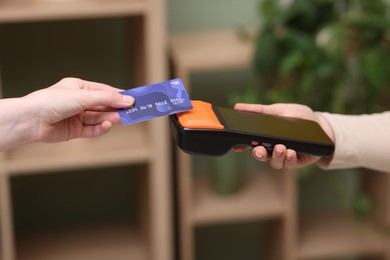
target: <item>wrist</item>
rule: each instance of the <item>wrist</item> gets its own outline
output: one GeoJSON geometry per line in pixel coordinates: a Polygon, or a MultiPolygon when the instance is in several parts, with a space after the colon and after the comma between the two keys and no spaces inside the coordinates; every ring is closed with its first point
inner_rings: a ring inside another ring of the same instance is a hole
{"type": "Polygon", "coordinates": [[[333,129],[327,120],[321,113],[322,112],[315,112],[315,114],[317,118],[318,121],[317,121],[321,127],[329,137],[331,139],[334,144],[335,142],[335,135],[333,129]]]}
{"type": "MultiPolygon", "coordinates": [[[[328,121],[322,114],[321,112],[315,112],[318,122],[321,127],[329,137],[335,145],[336,140],[335,139],[335,134],[332,127],[331,126],[328,121]]],[[[319,167],[323,168],[327,168],[333,159],[333,155],[325,157],[323,157],[316,163],[319,167]]]]}
{"type": "Polygon", "coordinates": [[[37,123],[32,114],[30,106],[25,98],[10,98],[6,99],[0,100],[0,111],[8,111],[2,115],[2,119],[0,121],[0,131],[1,135],[0,142],[0,151],[4,151],[15,148],[21,145],[31,143],[35,141],[34,136],[35,136],[34,131],[35,126],[37,123]]]}

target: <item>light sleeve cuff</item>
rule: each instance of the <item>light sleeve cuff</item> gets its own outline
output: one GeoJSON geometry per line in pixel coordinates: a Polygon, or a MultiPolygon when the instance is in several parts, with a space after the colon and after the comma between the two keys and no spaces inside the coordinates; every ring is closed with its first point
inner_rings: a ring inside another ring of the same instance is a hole
{"type": "Polygon", "coordinates": [[[328,169],[335,169],[361,167],[382,171],[390,171],[390,112],[386,112],[378,114],[366,115],[344,115],[325,113],[318,113],[325,118],[333,130],[335,139],[335,151],[332,158],[323,158],[317,163],[321,168],[328,169]]]}

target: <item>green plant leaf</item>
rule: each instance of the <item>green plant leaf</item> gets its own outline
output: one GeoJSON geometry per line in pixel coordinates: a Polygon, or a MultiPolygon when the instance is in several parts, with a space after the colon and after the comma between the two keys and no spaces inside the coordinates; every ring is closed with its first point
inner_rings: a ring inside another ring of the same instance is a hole
{"type": "Polygon", "coordinates": [[[280,56],[278,46],[278,42],[271,32],[263,32],[258,39],[256,47],[255,55],[255,59],[254,63],[256,72],[260,74],[268,74],[278,69],[280,56]]]}
{"type": "Polygon", "coordinates": [[[301,52],[297,51],[296,51],[289,54],[282,60],[279,72],[282,74],[286,74],[284,75],[291,73],[295,70],[300,67],[304,64],[304,56],[301,52]]]}
{"type": "Polygon", "coordinates": [[[359,219],[366,219],[371,211],[372,209],[372,204],[369,198],[363,194],[358,194],[353,200],[353,209],[355,217],[356,217],[359,219]]]}

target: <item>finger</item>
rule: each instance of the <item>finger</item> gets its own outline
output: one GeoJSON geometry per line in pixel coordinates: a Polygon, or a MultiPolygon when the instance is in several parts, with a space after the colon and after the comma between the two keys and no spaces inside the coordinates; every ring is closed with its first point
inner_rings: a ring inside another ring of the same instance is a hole
{"type": "Polygon", "coordinates": [[[123,108],[132,106],[134,103],[134,98],[130,96],[120,94],[116,92],[111,91],[95,90],[90,91],[86,90],[82,90],[81,95],[75,95],[78,99],[79,104],[84,107],[85,110],[91,108],[102,106],[117,108],[123,108]]]}
{"type": "Polygon", "coordinates": [[[250,149],[250,147],[246,146],[235,146],[234,148],[233,146],[233,150],[236,152],[242,152],[248,149],[250,149]]]}
{"type": "Polygon", "coordinates": [[[236,105],[235,103],[234,109],[244,111],[251,112],[268,114],[275,115],[279,115],[283,113],[284,112],[284,108],[278,104],[267,105],[257,104],[251,104],[237,103],[236,105]]]}
{"type": "Polygon", "coordinates": [[[68,77],[61,80],[53,86],[56,86],[54,87],[67,88],[74,88],[88,90],[106,90],[115,92],[119,92],[123,90],[121,89],[110,86],[106,84],[95,82],[84,80],[77,78],[68,77]]]}
{"type": "Polygon", "coordinates": [[[91,125],[100,124],[105,121],[109,121],[113,124],[116,124],[120,122],[120,118],[118,113],[116,112],[100,112],[88,111],[84,113],[83,118],[83,124],[87,125],[91,125]]]}
{"type": "Polygon", "coordinates": [[[101,112],[116,112],[117,110],[116,108],[104,106],[96,106],[98,107],[93,107],[88,109],[88,111],[101,112]]]}
{"type": "Polygon", "coordinates": [[[100,124],[94,125],[87,125],[83,126],[82,130],[79,137],[82,138],[92,138],[101,136],[108,132],[112,126],[112,123],[108,121],[105,121],[100,124]]]}
{"type": "Polygon", "coordinates": [[[258,160],[261,161],[267,161],[268,159],[268,154],[266,148],[262,146],[257,146],[253,148],[252,153],[253,157],[258,160]]]}
{"type": "Polygon", "coordinates": [[[286,154],[286,148],[284,145],[278,144],[279,145],[275,145],[270,163],[271,167],[272,167],[275,169],[280,169],[284,168],[284,162],[286,154]]]}
{"type": "Polygon", "coordinates": [[[294,169],[298,168],[298,160],[296,151],[291,149],[287,149],[286,154],[285,160],[284,164],[286,168],[290,169],[294,169]]]}
{"type": "Polygon", "coordinates": [[[78,79],[78,84],[80,88],[80,89],[93,90],[105,90],[117,92],[123,91],[123,89],[121,89],[110,86],[106,84],[95,82],[78,79]]]}
{"type": "Polygon", "coordinates": [[[258,104],[251,104],[241,103],[237,103],[234,105],[234,109],[237,110],[243,111],[254,112],[261,113],[262,110],[264,105],[258,104]]]}

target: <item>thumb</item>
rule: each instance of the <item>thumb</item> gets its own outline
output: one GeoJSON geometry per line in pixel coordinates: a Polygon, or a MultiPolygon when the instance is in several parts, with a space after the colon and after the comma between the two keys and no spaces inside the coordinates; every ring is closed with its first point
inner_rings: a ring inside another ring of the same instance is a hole
{"type": "Polygon", "coordinates": [[[284,108],[282,106],[278,106],[277,104],[268,105],[258,104],[253,104],[237,103],[236,105],[235,103],[234,109],[242,111],[259,113],[266,114],[275,115],[279,115],[283,113],[284,112],[284,108]]]}
{"type": "Polygon", "coordinates": [[[116,108],[123,108],[132,106],[134,103],[134,98],[131,96],[121,94],[113,91],[99,90],[82,90],[83,92],[81,96],[80,96],[82,104],[85,108],[90,108],[100,106],[106,106],[116,108]]]}

